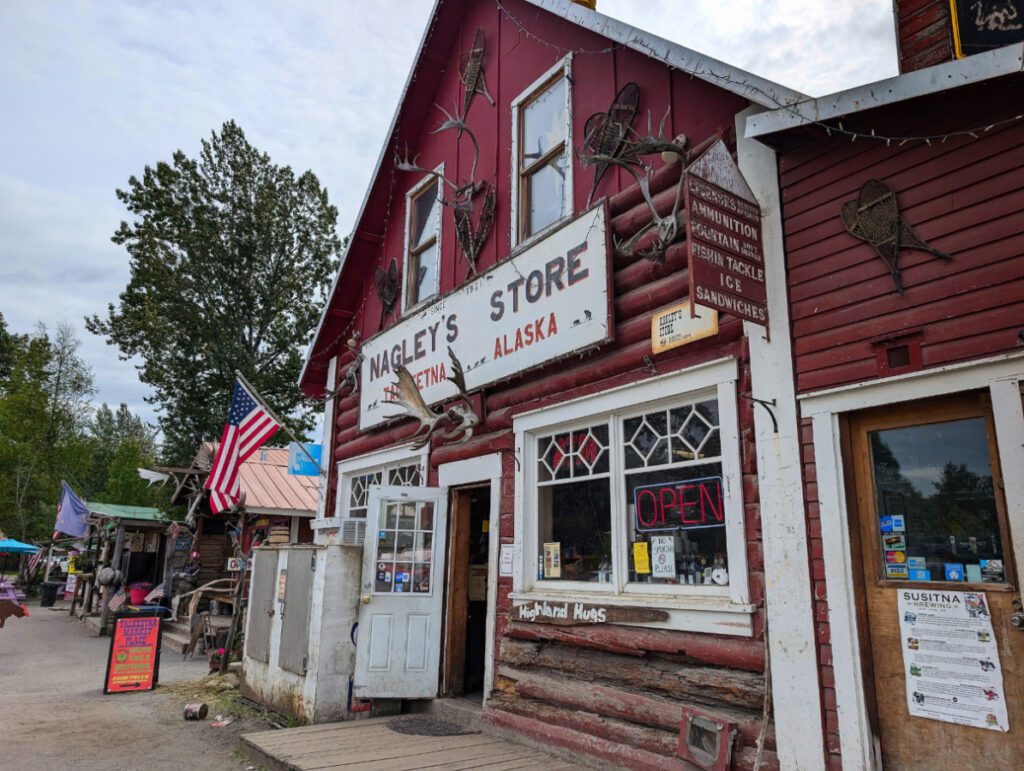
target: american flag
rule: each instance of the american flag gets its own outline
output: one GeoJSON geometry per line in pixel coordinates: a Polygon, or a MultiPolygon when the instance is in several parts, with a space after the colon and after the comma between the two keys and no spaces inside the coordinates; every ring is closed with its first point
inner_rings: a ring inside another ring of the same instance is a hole
{"type": "Polygon", "coordinates": [[[273,435],[280,426],[240,382],[236,381],[227,420],[211,471],[204,485],[210,492],[210,510],[216,514],[236,504],[239,499],[238,467],[273,435]]]}
{"type": "Polygon", "coordinates": [[[115,611],[123,606],[126,602],[127,598],[123,589],[119,589],[108,601],[108,610],[115,611]]]}
{"type": "Polygon", "coordinates": [[[161,583],[145,596],[145,603],[150,603],[163,598],[165,593],[164,587],[164,583],[161,583]]]}

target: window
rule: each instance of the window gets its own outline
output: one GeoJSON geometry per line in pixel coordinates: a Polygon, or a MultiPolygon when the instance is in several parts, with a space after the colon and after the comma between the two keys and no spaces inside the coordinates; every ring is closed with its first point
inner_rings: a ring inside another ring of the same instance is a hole
{"type": "MultiPolygon", "coordinates": [[[[736,361],[727,359],[518,416],[514,426],[524,465],[517,477],[517,499],[522,507],[515,533],[524,555],[515,575],[514,590],[524,600],[588,594],[623,595],[669,595],[694,612],[750,613],[735,373],[736,361]]],[[[677,629],[691,622],[676,619],[677,629]]]]}
{"type": "Polygon", "coordinates": [[[431,176],[407,194],[407,209],[406,253],[404,277],[405,285],[403,300],[405,310],[416,307],[439,292],[441,204],[440,199],[441,192],[439,179],[431,176]]]}
{"type": "Polygon", "coordinates": [[[428,501],[384,501],[380,529],[377,533],[375,593],[430,593],[430,582],[434,525],[434,504],[428,501]]]}
{"type": "Polygon", "coordinates": [[[388,485],[411,486],[423,486],[423,473],[419,462],[394,465],[384,468],[380,467],[350,476],[347,480],[348,493],[347,498],[346,516],[350,518],[366,519],[370,487],[375,486],[388,485]]]}
{"type": "Polygon", "coordinates": [[[569,215],[572,197],[570,128],[571,122],[570,58],[567,57],[513,102],[513,160],[516,215],[513,219],[514,243],[522,242],[569,215]]]}
{"type": "Polygon", "coordinates": [[[875,496],[877,501],[880,572],[884,579],[962,583],[1006,583],[1005,557],[986,422],[982,416],[965,419],[872,431],[868,433],[875,496]]]}
{"type": "Polygon", "coordinates": [[[624,417],[612,416],[601,422],[537,438],[537,579],[608,583],[613,580],[612,497],[619,494],[625,503],[628,583],[683,585],[728,584],[728,571],[718,407],[715,397],[624,417]],[[620,438],[614,444],[608,440],[612,433],[620,438]]]}

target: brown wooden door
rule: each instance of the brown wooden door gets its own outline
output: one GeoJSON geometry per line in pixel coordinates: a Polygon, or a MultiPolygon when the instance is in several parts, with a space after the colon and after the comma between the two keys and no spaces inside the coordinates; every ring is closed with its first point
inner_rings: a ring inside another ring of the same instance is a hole
{"type": "Polygon", "coordinates": [[[857,517],[851,528],[854,547],[862,554],[859,605],[866,631],[861,640],[867,690],[874,692],[876,734],[880,737],[884,766],[888,769],[1024,768],[1024,633],[1010,625],[1015,601],[1019,597],[990,406],[984,393],[884,407],[852,416],[848,425],[857,517]],[[925,598],[944,609],[918,613],[925,598]],[[971,606],[972,620],[962,622],[952,618],[971,606]],[[995,644],[985,642],[989,617],[995,644]],[[978,592],[987,607],[976,613],[978,592]],[[1002,688],[991,685],[1001,668],[1002,688]],[[1008,721],[1007,731],[991,725],[1008,721]],[[900,599],[905,617],[901,630],[900,599]],[[957,723],[984,722],[985,727],[957,723]]]}

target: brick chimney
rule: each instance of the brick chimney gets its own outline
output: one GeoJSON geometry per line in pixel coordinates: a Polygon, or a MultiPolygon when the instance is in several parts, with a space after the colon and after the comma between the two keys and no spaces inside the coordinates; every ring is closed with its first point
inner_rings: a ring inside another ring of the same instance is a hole
{"type": "Polygon", "coordinates": [[[1024,40],[1024,0],[894,0],[894,13],[901,74],[1019,42],[1024,40]]]}

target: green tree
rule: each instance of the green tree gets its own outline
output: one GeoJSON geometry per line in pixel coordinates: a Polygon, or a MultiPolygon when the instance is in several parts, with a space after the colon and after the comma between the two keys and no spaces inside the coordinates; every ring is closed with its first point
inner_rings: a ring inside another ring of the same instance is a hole
{"type": "Polygon", "coordinates": [[[70,325],[60,324],[52,336],[41,324],[33,335],[7,335],[6,373],[0,380],[0,527],[24,539],[51,534],[62,478],[75,485],[87,470],[89,463],[89,445],[84,428],[89,411],[88,400],[94,391],[91,369],[77,355],[79,343],[70,325]]]}
{"type": "Polygon", "coordinates": [[[220,437],[237,368],[247,376],[275,410],[301,432],[312,426],[312,415],[295,386],[304,350],[318,319],[323,296],[336,269],[341,244],[336,233],[337,211],[312,171],[296,176],[290,167],[274,165],[268,155],[251,146],[239,125],[229,122],[203,142],[198,160],[177,150],[170,161],[146,167],[141,179],[131,176],[127,189],[116,192],[134,219],[121,224],[112,241],[127,248],[130,259],[130,282],[103,319],[95,315],[85,321],[90,331],[107,337],[126,359],[138,355],[140,378],[154,389],[149,401],[159,406],[165,459],[179,464],[190,461],[200,441],[220,437]]]}
{"type": "MultiPolygon", "coordinates": [[[[135,468],[153,465],[157,458],[156,429],[131,412],[126,404],[122,403],[115,412],[104,402],[96,410],[87,428],[93,448],[91,454],[92,463],[84,495],[114,503],[136,503],[140,505],[150,505],[140,500],[122,500],[110,497],[108,480],[116,457],[123,446],[127,443],[136,449],[131,453],[138,456],[138,462],[135,468]]],[[[139,479],[133,467],[136,480],[142,482],[140,489],[146,488],[146,483],[139,479]]]]}

